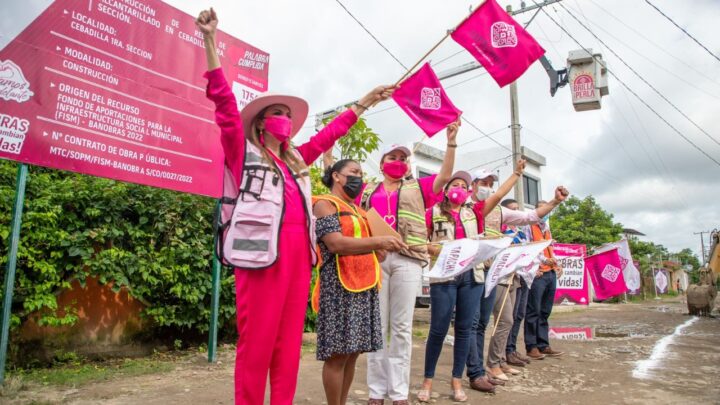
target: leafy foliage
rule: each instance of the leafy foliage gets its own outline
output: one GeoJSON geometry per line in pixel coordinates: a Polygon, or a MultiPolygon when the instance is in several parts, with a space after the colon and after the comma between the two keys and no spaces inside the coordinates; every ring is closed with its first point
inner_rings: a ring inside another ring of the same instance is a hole
{"type": "MultiPolygon", "coordinates": [[[[213,199],[82,175],[30,166],[22,223],[13,306],[13,325],[17,325],[32,312],[40,310],[40,324],[57,326],[72,324],[78,319],[72,308],[58,308],[56,295],[76,278],[82,282],[89,276],[96,276],[101,283],[112,283],[115,290],[126,287],[131,296],[148,305],[143,313],[157,326],[204,332],[208,330],[210,309],[213,199]]],[[[1,161],[0,166],[0,250],[0,265],[5,268],[9,225],[14,195],[16,163],[1,161]]],[[[221,307],[219,313],[221,327],[235,317],[232,274],[226,273],[222,281],[221,307]]]]}
{"type": "Polygon", "coordinates": [[[554,238],[563,243],[573,243],[586,244],[588,249],[619,239],[623,229],[622,225],[614,222],[612,214],[603,210],[593,197],[589,196],[582,200],[573,195],[557,208],[551,219],[551,227],[554,238]]]}

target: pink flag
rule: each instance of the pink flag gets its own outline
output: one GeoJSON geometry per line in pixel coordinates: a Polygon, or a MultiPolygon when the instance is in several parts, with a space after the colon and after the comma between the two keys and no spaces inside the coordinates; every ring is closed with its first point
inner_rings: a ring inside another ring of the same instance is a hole
{"type": "Polygon", "coordinates": [[[438,77],[427,62],[416,72],[401,83],[399,88],[391,95],[395,101],[416,124],[430,137],[457,120],[462,112],[454,106],[441,85],[438,77]]]}
{"type": "Polygon", "coordinates": [[[591,256],[585,258],[585,265],[591,277],[595,291],[596,298],[599,300],[604,300],[621,294],[627,292],[627,287],[623,276],[621,259],[617,249],[613,249],[608,251],[591,256]]]}
{"type": "Polygon", "coordinates": [[[545,51],[535,40],[532,36],[493,0],[486,0],[473,14],[457,27],[451,36],[459,44],[468,50],[485,68],[501,87],[513,82],[521,76],[531,64],[543,55],[545,51]]]}

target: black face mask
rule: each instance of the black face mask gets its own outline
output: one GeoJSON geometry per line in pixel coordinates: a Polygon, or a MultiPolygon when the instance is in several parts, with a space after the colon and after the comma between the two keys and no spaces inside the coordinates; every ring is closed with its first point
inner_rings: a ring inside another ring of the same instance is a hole
{"type": "Polygon", "coordinates": [[[346,178],[346,183],[343,187],[343,191],[352,199],[356,198],[360,193],[362,189],[363,183],[362,177],[349,175],[344,175],[346,178]]]}

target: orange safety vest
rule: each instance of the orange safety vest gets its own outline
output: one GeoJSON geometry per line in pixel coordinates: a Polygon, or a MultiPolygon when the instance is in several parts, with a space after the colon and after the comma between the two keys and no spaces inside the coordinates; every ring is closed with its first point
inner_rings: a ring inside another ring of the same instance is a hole
{"type": "MultiPolygon", "coordinates": [[[[534,242],[546,240],[551,240],[552,238],[549,227],[543,232],[540,228],[540,224],[532,224],[531,229],[532,241],[534,242]]],[[[549,259],[554,257],[554,253],[551,244],[543,252],[545,257],[549,259]]],[[[540,270],[542,273],[555,269],[549,265],[541,264],[540,266],[540,270]]]]}
{"type": "MultiPolygon", "coordinates": [[[[341,284],[347,291],[355,293],[365,291],[380,285],[381,268],[374,251],[366,254],[346,255],[335,255],[338,277],[341,284]]],[[[313,207],[317,201],[323,200],[330,202],[336,207],[342,235],[346,237],[359,238],[371,237],[370,230],[365,211],[358,207],[349,204],[339,198],[332,195],[325,195],[312,198],[313,207]]],[[[319,270],[322,264],[318,263],[314,270],[316,274],[316,281],[312,291],[312,308],[317,313],[319,309],[320,279],[319,270]]]]}

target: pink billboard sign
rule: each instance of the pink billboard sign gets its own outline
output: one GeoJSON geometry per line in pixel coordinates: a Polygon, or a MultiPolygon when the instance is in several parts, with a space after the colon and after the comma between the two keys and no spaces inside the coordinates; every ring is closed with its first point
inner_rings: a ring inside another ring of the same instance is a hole
{"type": "MultiPolygon", "coordinates": [[[[0,158],[195,194],[217,197],[222,193],[223,155],[212,104],[205,98],[205,60],[202,34],[196,30],[193,17],[158,0],[139,2],[124,2],[105,0],[56,0],[0,50],[0,158]]],[[[220,59],[241,107],[267,89],[269,54],[221,32],[217,36],[220,59]]]]}
{"type": "Polygon", "coordinates": [[[561,244],[557,243],[553,245],[554,253],[563,271],[561,276],[556,281],[555,304],[566,305],[589,305],[589,286],[585,269],[584,259],[586,252],[586,246],[581,244],[561,244]]]}

